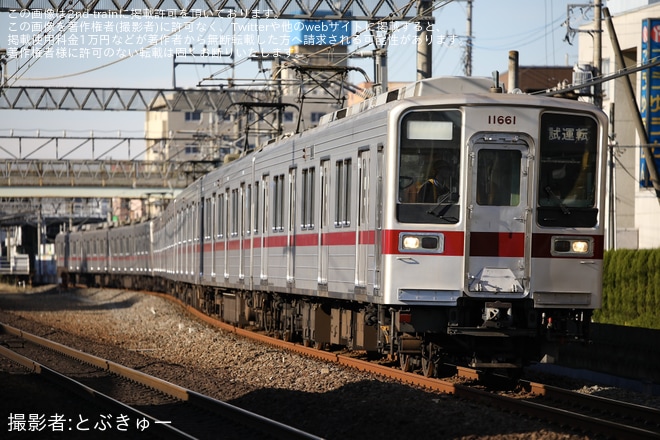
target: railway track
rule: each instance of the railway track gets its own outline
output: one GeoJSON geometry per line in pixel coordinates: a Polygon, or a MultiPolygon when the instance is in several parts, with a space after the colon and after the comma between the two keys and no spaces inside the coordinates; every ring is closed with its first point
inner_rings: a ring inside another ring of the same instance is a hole
{"type": "Polygon", "coordinates": [[[643,406],[581,393],[533,382],[521,381],[521,386],[539,399],[527,402],[530,406],[530,412],[534,411],[535,405],[540,405],[540,409],[546,416],[559,423],[568,423],[574,426],[578,426],[589,431],[595,431],[616,438],[656,439],[660,438],[660,410],[643,406]]]}
{"type": "MultiPolygon", "coordinates": [[[[110,412],[97,415],[103,423],[103,428],[124,431],[132,430],[139,434],[159,438],[216,438],[221,431],[223,439],[263,438],[268,439],[318,439],[319,437],[195,392],[108,360],[103,359],[0,323],[0,355],[6,357],[33,372],[38,373],[76,393],[90,398],[110,412]]],[[[72,426],[62,428],[70,430],[80,429],[81,422],[74,422],[72,426]]],[[[69,419],[63,419],[64,426],[69,419]]]]}
{"type": "MultiPolygon", "coordinates": [[[[529,381],[520,381],[518,387],[526,392],[514,398],[497,392],[486,391],[480,386],[470,386],[408,372],[353,357],[308,347],[298,344],[281,340],[223,323],[196,310],[166,295],[156,294],[169,300],[177,302],[198,318],[210,324],[254,340],[363,371],[372,373],[408,384],[473,400],[527,416],[543,420],[579,431],[603,435],[608,438],[660,439],[660,410],[619,401],[593,396],[529,381]]],[[[465,368],[457,368],[458,375],[478,381],[481,376],[480,372],[465,368]]]]}

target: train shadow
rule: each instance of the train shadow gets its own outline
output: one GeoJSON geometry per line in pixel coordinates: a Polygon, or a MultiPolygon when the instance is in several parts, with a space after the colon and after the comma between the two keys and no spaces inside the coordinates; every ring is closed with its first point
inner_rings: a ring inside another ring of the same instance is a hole
{"type": "Polygon", "coordinates": [[[7,311],[59,311],[63,310],[78,311],[88,311],[129,308],[140,301],[139,292],[117,290],[113,297],[100,303],[93,298],[96,293],[101,292],[102,289],[78,288],[61,289],[56,286],[51,286],[43,286],[39,289],[9,289],[0,285],[0,310],[7,311]],[[61,301],[65,296],[68,301],[61,301]]]}
{"type": "MultiPolygon", "coordinates": [[[[500,410],[462,399],[453,395],[430,392],[399,384],[374,380],[363,380],[335,389],[313,393],[271,388],[254,391],[227,402],[245,409],[327,439],[374,438],[404,438],[427,439],[472,438],[525,438],[532,437],[541,430],[549,430],[539,424],[500,410]],[[266,404],[268,413],[263,413],[266,404]]],[[[566,434],[572,433],[557,426],[556,431],[566,434]]]]}

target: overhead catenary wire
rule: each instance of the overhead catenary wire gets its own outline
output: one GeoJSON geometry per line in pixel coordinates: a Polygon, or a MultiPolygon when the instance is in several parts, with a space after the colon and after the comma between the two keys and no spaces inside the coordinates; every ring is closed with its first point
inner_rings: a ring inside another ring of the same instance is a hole
{"type": "MultiPolygon", "coordinates": [[[[173,35],[191,26],[193,22],[202,17],[194,17],[184,25],[164,35],[157,40],[139,49],[137,49],[125,57],[88,69],[76,72],[47,77],[39,77],[29,78],[22,75],[18,76],[18,71],[12,75],[13,83],[19,80],[28,81],[45,81],[69,78],[82,75],[103,69],[127,60],[134,57],[159,44],[173,35]]],[[[384,22],[389,22],[390,18],[386,17],[372,23],[361,30],[353,34],[350,38],[354,38],[365,32],[371,31],[372,27],[384,22]]],[[[229,70],[248,61],[248,58],[243,58],[220,70],[211,74],[211,77],[224,73],[229,70]]],[[[312,53],[301,56],[301,60],[319,55],[326,51],[328,51],[340,44],[339,43],[332,46],[324,48],[312,53]]],[[[415,22],[420,17],[416,16],[410,18],[405,22],[389,32],[395,32],[403,27],[415,22]]],[[[370,42],[356,48],[343,59],[336,62],[336,64],[343,62],[346,58],[350,57],[353,53],[358,52],[369,46],[370,42]]],[[[434,5],[434,11],[456,1],[454,0],[447,0],[434,5]]],[[[415,1],[413,0],[397,10],[397,12],[407,8],[415,1]]],[[[60,28],[58,32],[61,33],[66,32],[66,28],[60,28]]],[[[82,14],[73,14],[74,17],[80,18],[82,14]]],[[[58,17],[68,17],[68,15],[58,15],[58,17]]],[[[258,72],[258,77],[264,72],[258,72]]],[[[281,66],[281,68],[286,68],[286,66],[281,66]]]]}
{"type": "Polygon", "coordinates": [[[613,73],[609,74],[598,75],[592,78],[592,80],[579,84],[569,84],[564,87],[551,89],[543,91],[529,93],[535,95],[550,96],[573,91],[612,80],[660,65],[660,56],[651,58],[647,63],[636,63],[635,65],[622,68],[613,73]]]}
{"type": "MultiPolygon", "coordinates": [[[[524,33],[498,37],[489,37],[488,41],[507,40],[514,41],[516,46],[518,48],[527,46],[540,40],[546,38],[550,28],[562,20],[563,19],[559,19],[535,30],[530,30],[524,33]],[[545,32],[534,37],[533,35],[538,32],[545,32]],[[524,37],[524,41],[520,39],[524,37]]],[[[474,44],[472,46],[481,50],[493,51],[506,50],[510,48],[511,44],[504,42],[503,43],[495,46],[489,46],[474,44]]]]}
{"type": "MultiPolygon", "coordinates": [[[[322,55],[323,53],[328,52],[343,44],[341,41],[327,46],[314,52],[300,56],[297,61],[301,61],[322,55]]],[[[383,23],[389,23],[390,21],[389,17],[386,17],[369,24],[362,29],[352,34],[350,38],[354,39],[365,33],[370,32],[376,27],[383,23]]],[[[370,46],[374,42],[368,42],[354,49],[343,57],[334,62],[334,65],[338,65],[344,62],[352,56],[370,46]]],[[[389,33],[393,33],[417,21],[420,17],[419,15],[415,15],[397,26],[394,30],[387,29],[389,33]]],[[[454,2],[456,0],[446,0],[433,5],[433,11],[437,10],[454,2]]],[[[416,3],[414,0],[409,2],[404,6],[399,9],[400,10],[408,8],[411,4],[416,3]]],[[[289,66],[285,64],[281,64],[279,68],[285,70],[289,66]]]]}
{"type": "Polygon", "coordinates": [[[113,65],[124,61],[142,53],[146,50],[159,44],[164,40],[181,31],[201,17],[194,17],[183,26],[163,36],[157,40],[139,49],[137,49],[125,57],[88,69],[82,71],[50,77],[30,78],[20,78],[21,80],[32,81],[44,81],[68,78],[82,75],[106,68],[113,65]]]}
{"type": "MultiPolygon", "coordinates": [[[[21,77],[16,79],[15,82],[19,79],[26,81],[44,81],[68,78],[85,74],[95,71],[100,70],[126,60],[144,52],[146,50],[159,44],[166,39],[187,28],[203,16],[195,16],[183,26],[179,27],[155,41],[141,48],[134,51],[127,56],[119,59],[93,68],[78,72],[56,76],[35,78],[25,78],[21,77]]],[[[71,14],[58,14],[59,17],[69,17],[71,14]]],[[[72,15],[78,19],[82,17],[82,14],[72,14],[72,15]]],[[[75,4],[83,2],[81,0],[77,0],[75,4]]],[[[217,6],[221,2],[216,2],[213,6],[217,6]]],[[[67,28],[60,30],[65,33],[68,28],[67,28]]],[[[18,69],[17,71],[14,75],[18,74],[18,69]]],[[[56,39],[52,39],[53,42],[56,39]]]]}
{"type": "MultiPolygon", "coordinates": [[[[49,77],[35,78],[27,78],[23,75],[22,80],[30,81],[49,80],[73,77],[105,68],[121,61],[117,60],[93,68],[78,72],[49,77]]],[[[435,1],[432,10],[437,11],[453,3],[457,0],[435,1]]],[[[420,17],[416,16],[407,19],[405,23],[399,25],[391,28],[390,33],[398,32],[403,27],[419,19],[420,17]]],[[[124,60],[133,57],[146,49],[163,42],[160,40],[135,51],[129,57],[121,58],[124,60]]],[[[472,46],[481,50],[498,50],[498,47],[492,47],[475,44],[475,40],[472,40],[472,46]]],[[[228,67],[220,71],[208,74],[207,78],[213,78],[214,76],[221,75],[228,71],[233,67],[228,67]]],[[[546,25],[531,32],[535,35],[538,30],[548,30],[550,26],[554,26],[557,22],[555,21],[546,25]]],[[[369,42],[359,47],[357,47],[348,54],[349,56],[369,46],[369,42]]],[[[488,41],[497,41],[507,38],[506,36],[489,36],[488,41]]],[[[390,17],[385,17],[376,22],[370,23],[370,25],[381,23],[385,21],[389,21],[390,17]]],[[[248,59],[244,59],[235,61],[232,65],[237,66],[246,62],[248,59]]],[[[399,11],[409,7],[415,2],[411,1],[399,9],[399,11]]],[[[393,51],[389,56],[395,55],[401,57],[403,54],[393,51]]],[[[359,32],[355,33],[354,36],[365,32],[365,28],[359,32]]],[[[313,56],[321,52],[317,51],[306,56],[313,56]]],[[[446,52],[446,48],[443,47],[438,50],[446,52]]],[[[434,64],[438,65],[438,60],[434,58],[434,64]]],[[[248,19],[254,19],[254,17],[245,17],[248,19]]],[[[533,38],[535,41],[542,37],[533,38]]],[[[547,36],[547,32],[544,32],[544,37],[547,36]]],[[[529,35],[529,32],[525,32],[525,35],[529,35]]],[[[258,73],[258,76],[262,77],[264,76],[258,73]]],[[[530,44],[524,42],[521,44],[530,44]]],[[[457,4],[461,4],[460,0],[457,4]]]]}
{"type": "MultiPolygon", "coordinates": [[[[70,14],[59,14],[45,26],[25,44],[16,49],[17,54],[33,49],[35,45],[43,44],[42,49],[54,45],[61,35],[65,34],[81,16],[80,14],[68,15],[70,14]],[[54,28],[57,32],[50,38],[46,38],[54,28]],[[60,23],[68,19],[68,21],[62,25],[60,23]]],[[[41,57],[36,56],[35,50],[24,63],[18,66],[12,74],[6,77],[4,81],[0,82],[0,90],[9,87],[21,78],[24,73],[19,76],[20,72],[25,68],[25,72],[31,68],[41,57]],[[14,81],[10,84],[11,79],[14,81]]],[[[81,0],[77,0],[76,4],[81,2],[81,0]]]]}

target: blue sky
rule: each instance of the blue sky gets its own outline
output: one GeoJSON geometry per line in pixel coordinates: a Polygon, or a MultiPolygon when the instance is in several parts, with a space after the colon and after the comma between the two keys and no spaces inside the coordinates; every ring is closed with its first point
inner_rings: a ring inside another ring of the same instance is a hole
{"type": "MultiPolygon", "coordinates": [[[[200,19],[193,22],[178,20],[188,25],[178,32],[173,32],[173,25],[169,19],[163,26],[155,21],[138,23],[136,18],[124,17],[114,21],[112,30],[108,20],[78,21],[75,28],[61,35],[66,39],[49,57],[30,61],[20,59],[20,65],[25,64],[18,74],[11,77],[9,83],[41,86],[52,85],[138,88],[139,87],[172,87],[172,58],[169,53],[193,43],[194,52],[204,50],[201,41],[210,43],[207,48],[221,45],[224,53],[230,46],[228,36],[232,35],[232,24],[230,19],[200,19]],[[64,49],[81,47],[95,49],[84,51],[85,59],[71,56],[64,49]],[[125,55],[146,47],[149,58],[135,56],[121,60],[119,50],[125,55]],[[96,48],[112,48],[112,52],[103,53],[96,48]]],[[[576,45],[565,43],[566,28],[561,25],[566,19],[568,1],[552,0],[474,0],[473,5],[473,30],[472,76],[490,76],[493,70],[506,71],[509,50],[519,50],[520,65],[572,65],[578,62],[576,45]]],[[[91,130],[140,134],[144,126],[144,112],[8,111],[4,109],[0,122],[0,134],[6,134],[8,130],[66,130],[71,133],[91,130]]],[[[255,62],[245,61],[245,56],[253,51],[288,51],[283,21],[270,19],[250,20],[261,27],[260,32],[242,30],[234,32],[236,61],[240,62],[236,69],[218,73],[220,66],[181,66],[176,69],[177,86],[192,87],[209,77],[226,78],[234,74],[237,78],[251,79],[264,78],[255,62]],[[251,44],[257,36],[261,37],[262,45],[251,44]]],[[[433,76],[462,75],[466,27],[466,1],[456,1],[435,10],[433,65],[433,76]]],[[[396,24],[405,28],[397,31],[388,52],[389,81],[414,81],[416,66],[416,47],[411,38],[415,34],[413,25],[396,24]]],[[[47,20],[2,13],[0,17],[0,48],[16,48],[47,20]]],[[[365,70],[373,80],[373,63],[369,59],[351,60],[350,64],[365,70]]],[[[14,74],[19,64],[11,60],[7,69],[10,76],[14,74]]],[[[353,34],[364,29],[365,23],[352,22],[353,34]]],[[[352,76],[354,82],[364,81],[362,77],[352,76]]],[[[361,50],[370,50],[374,46],[367,46],[361,50]]],[[[355,44],[348,49],[358,50],[355,44]]]]}

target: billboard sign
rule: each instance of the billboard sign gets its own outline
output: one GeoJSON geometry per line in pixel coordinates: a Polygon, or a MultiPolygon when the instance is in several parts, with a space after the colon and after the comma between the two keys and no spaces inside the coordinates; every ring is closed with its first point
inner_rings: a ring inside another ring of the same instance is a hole
{"type": "MultiPolygon", "coordinates": [[[[659,145],[652,149],[656,168],[660,167],[660,65],[651,68],[641,71],[641,82],[640,111],[650,145],[659,145]]],[[[660,19],[643,19],[642,24],[642,64],[646,64],[660,56],[660,19]]],[[[644,156],[640,154],[640,187],[653,187],[644,156]]]]}

